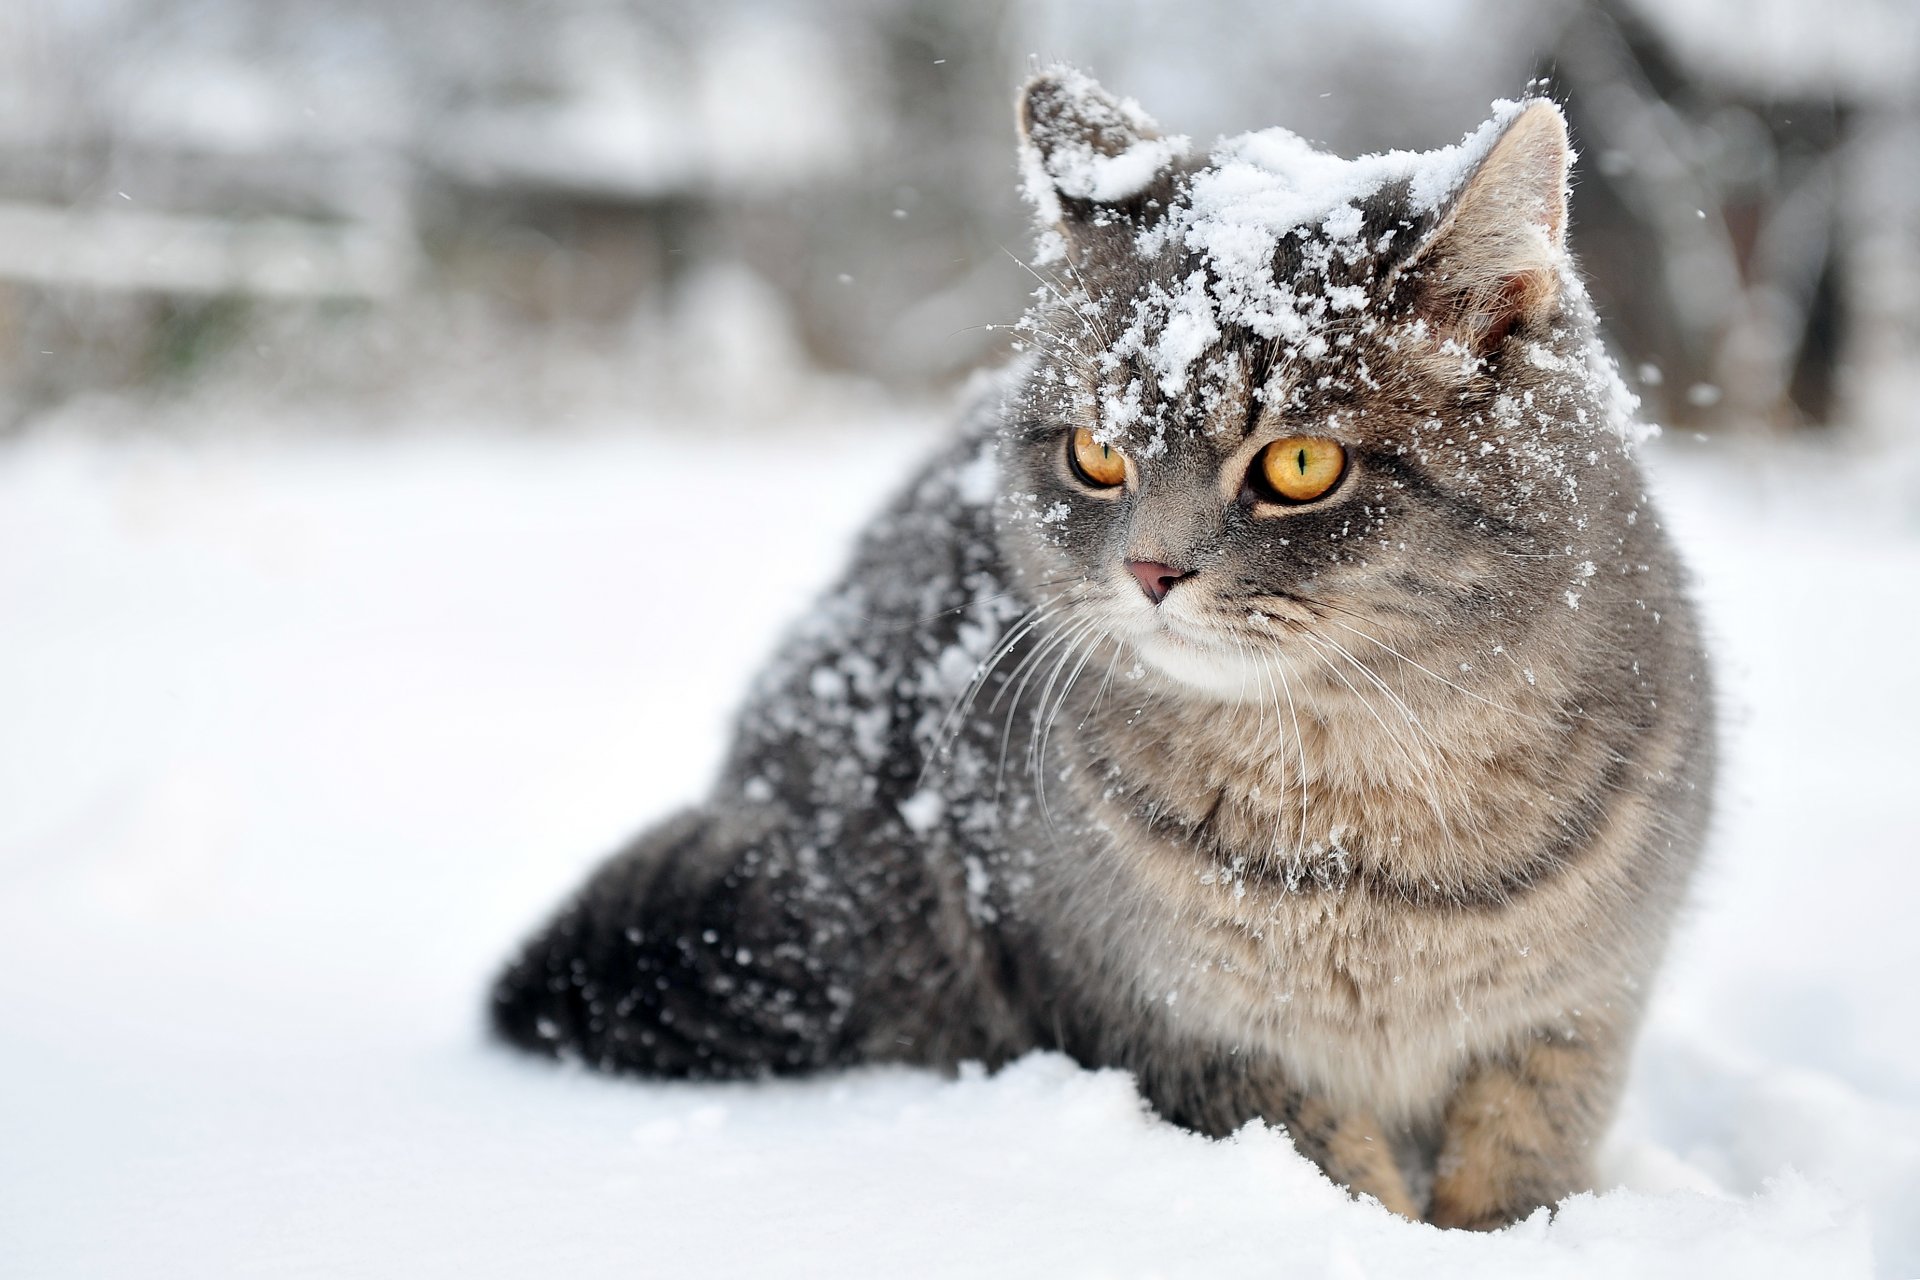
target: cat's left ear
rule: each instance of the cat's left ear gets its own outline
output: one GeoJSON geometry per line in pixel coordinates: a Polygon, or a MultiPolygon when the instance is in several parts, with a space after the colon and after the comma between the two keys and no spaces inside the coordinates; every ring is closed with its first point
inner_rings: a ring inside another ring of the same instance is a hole
{"type": "Polygon", "coordinates": [[[1567,182],[1572,153],[1564,117],[1553,102],[1536,99],[1515,116],[1469,178],[1426,243],[1399,271],[1417,281],[1416,310],[1442,341],[1450,339],[1476,356],[1491,355],[1516,327],[1546,320],[1560,299],[1567,218],[1567,182]]]}
{"type": "Polygon", "coordinates": [[[1089,76],[1069,68],[1055,67],[1039,74],[1024,87],[1019,102],[1023,187],[1041,222],[1062,235],[1070,248],[1082,253],[1113,231],[1144,226],[1163,210],[1170,195],[1174,163],[1187,152],[1187,138],[1162,136],[1155,122],[1130,99],[1115,98],[1089,76]]]}

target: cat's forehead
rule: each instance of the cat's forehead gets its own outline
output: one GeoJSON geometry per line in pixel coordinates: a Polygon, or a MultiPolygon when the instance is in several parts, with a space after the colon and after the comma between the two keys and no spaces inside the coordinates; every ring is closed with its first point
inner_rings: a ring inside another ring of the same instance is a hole
{"type": "Polygon", "coordinates": [[[1064,266],[1062,296],[1043,298],[1050,343],[1074,348],[1093,424],[1106,437],[1136,436],[1143,428],[1164,442],[1186,437],[1233,446],[1271,409],[1307,410],[1326,395],[1365,391],[1366,372],[1357,352],[1366,333],[1385,324],[1390,273],[1423,236],[1492,138],[1498,119],[1456,146],[1428,152],[1392,152],[1345,159],[1321,151],[1285,129],[1269,129],[1221,140],[1201,162],[1188,162],[1162,208],[1127,234],[1101,237],[1092,253],[1064,266]]]}
{"type": "Polygon", "coordinates": [[[1229,453],[1250,435],[1312,428],[1332,436],[1362,434],[1370,409],[1378,407],[1395,377],[1396,347],[1407,337],[1396,322],[1330,301],[1322,293],[1294,292],[1291,301],[1301,319],[1269,337],[1237,325],[1224,328],[1210,320],[1200,277],[1194,275],[1183,294],[1147,290],[1116,337],[1096,340],[1100,326],[1084,326],[1073,343],[1087,355],[1063,365],[1075,418],[1104,441],[1144,449],[1147,457],[1194,451],[1229,453]]]}
{"type": "Polygon", "coordinates": [[[1194,364],[1192,374],[1177,386],[1167,386],[1136,362],[1121,362],[1102,372],[1092,387],[1074,396],[1077,419],[1101,440],[1126,448],[1142,461],[1219,458],[1234,453],[1249,436],[1308,433],[1351,439],[1374,434],[1377,384],[1369,388],[1368,360],[1373,353],[1360,344],[1342,346],[1321,357],[1311,359],[1268,342],[1227,342],[1194,364]]]}

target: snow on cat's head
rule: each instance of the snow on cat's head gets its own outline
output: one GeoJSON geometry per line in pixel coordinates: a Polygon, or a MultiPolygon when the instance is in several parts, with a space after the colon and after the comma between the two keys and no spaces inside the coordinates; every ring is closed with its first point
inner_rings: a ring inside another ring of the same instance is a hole
{"type": "Polygon", "coordinates": [[[1563,246],[1570,148],[1561,112],[1545,99],[1497,104],[1492,117],[1452,148],[1338,159],[1277,128],[1220,140],[1205,154],[1076,71],[1053,69],[1030,82],[1021,99],[1023,183],[1040,221],[1037,304],[1020,324],[1027,363],[1002,436],[1004,535],[1014,561],[1049,597],[1185,687],[1223,698],[1245,697],[1290,668],[1340,665],[1341,650],[1376,643],[1406,653],[1567,620],[1620,545],[1640,499],[1628,456],[1640,433],[1563,246]]]}

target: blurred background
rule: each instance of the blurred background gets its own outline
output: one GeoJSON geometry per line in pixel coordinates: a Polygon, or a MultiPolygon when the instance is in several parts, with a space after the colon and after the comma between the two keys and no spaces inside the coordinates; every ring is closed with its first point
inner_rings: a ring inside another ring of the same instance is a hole
{"type": "Polygon", "coordinates": [[[351,405],[353,422],[484,415],[544,428],[618,405],[704,407],[752,416],[824,394],[936,395],[1003,345],[991,328],[1024,309],[1027,224],[1014,190],[1012,90],[1038,61],[1074,61],[1196,140],[1279,123],[1344,153],[1451,143],[1538,75],[1568,108],[1579,149],[1574,241],[1628,376],[1660,422],[1752,433],[1886,426],[1912,394],[1920,312],[1920,10],[1909,0],[1360,0],[1334,7],[1291,0],[976,0],[14,0],[0,24],[0,432],[30,431],[82,397],[114,396],[122,426],[186,395],[258,425],[297,404],[351,405]]]}

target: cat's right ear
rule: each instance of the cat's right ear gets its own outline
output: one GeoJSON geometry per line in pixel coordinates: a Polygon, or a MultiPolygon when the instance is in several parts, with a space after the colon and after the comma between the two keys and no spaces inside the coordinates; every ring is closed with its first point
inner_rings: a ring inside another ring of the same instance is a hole
{"type": "Polygon", "coordinates": [[[1517,325],[1545,322],[1561,296],[1568,203],[1567,181],[1572,152],[1564,116],[1553,102],[1537,98],[1518,110],[1464,184],[1424,246],[1399,271],[1418,281],[1417,309],[1436,335],[1477,356],[1491,355],[1517,325]]]}
{"type": "Polygon", "coordinates": [[[1115,98],[1085,73],[1058,66],[1040,73],[1023,88],[1019,101],[1023,187],[1041,225],[1058,232],[1076,259],[1114,232],[1140,229],[1158,216],[1169,204],[1176,162],[1187,153],[1188,138],[1162,135],[1154,121],[1131,100],[1115,98]]]}

